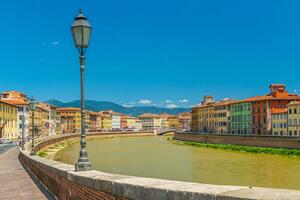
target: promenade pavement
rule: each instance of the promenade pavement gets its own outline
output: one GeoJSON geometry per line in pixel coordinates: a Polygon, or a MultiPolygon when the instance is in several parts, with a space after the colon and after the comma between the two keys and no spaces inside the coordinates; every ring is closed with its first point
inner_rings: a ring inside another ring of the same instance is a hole
{"type": "Polygon", "coordinates": [[[37,200],[52,199],[49,195],[35,183],[31,177],[23,167],[18,159],[19,150],[15,147],[11,149],[0,155],[0,200],[37,200]]]}
{"type": "Polygon", "coordinates": [[[0,155],[4,153],[11,148],[15,147],[15,144],[0,144],[0,155]]]}

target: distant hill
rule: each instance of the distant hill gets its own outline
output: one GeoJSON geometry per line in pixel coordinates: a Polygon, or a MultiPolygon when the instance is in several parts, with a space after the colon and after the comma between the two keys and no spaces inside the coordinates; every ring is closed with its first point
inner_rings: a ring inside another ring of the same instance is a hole
{"type": "MultiPolygon", "coordinates": [[[[89,110],[96,111],[111,110],[129,115],[136,116],[140,115],[143,113],[147,113],[162,114],[160,113],[177,114],[183,112],[187,112],[192,111],[188,108],[175,108],[171,109],[158,107],[150,106],[127,107],[124,107],[115,103],[114,103],[107,101],[102,101],[86,100],[86,109],[89,110]]],[[[80,107],[80,100],[77,100],[65,103],[54,99],[52,99],[45,102],[59,107],[80,107]]]]}

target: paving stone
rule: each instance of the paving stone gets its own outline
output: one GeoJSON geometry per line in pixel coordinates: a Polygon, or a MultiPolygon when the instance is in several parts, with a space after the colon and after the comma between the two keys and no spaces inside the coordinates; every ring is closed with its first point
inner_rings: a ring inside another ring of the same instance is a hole
{"type": "Polygon", "coordinates": [[[0,155],[0,200],[34,200],[40,200],[49,199],[49,197],[47,198],[31,178],[21,164],[18,159],[18,149],[14,148],[0,155]]]}

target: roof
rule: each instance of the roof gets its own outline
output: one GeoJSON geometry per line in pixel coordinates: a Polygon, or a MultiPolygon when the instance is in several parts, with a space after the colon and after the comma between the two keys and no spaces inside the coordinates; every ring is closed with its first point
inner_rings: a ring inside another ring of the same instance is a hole
{"type": "Polygon", "coordinates": [[[155,114],[149,113],[144,113],[141,115],[137,117],[140,118],[150,118],[148,117],[153,118],[159,118],[159,116],[155,114]]]}
{"type": "Polygon", "coordinates": [[[0,100],[0,102],[1,102],[8,105],[12,106],[17,107],[17,105],[12,104],[2,100],[0,100]]]}
{"type": "Polygon", "coordinates": [[[13,99],[5,100],[2,99],[1,101],[7,103],[8,104],[17,105],[15,106],[20,105],[27,105],[30,103],[25,101],[25,100],[18,99],[12,100],[13,99]]]}
{"type": "Polygon", "coordinates": [[[63,112],[70,111],[80,111],[80,108],[70,107],[59,107],[61,108],[57,108],[57,111],[63,112]]]}
{"type": "Polygon", "coordinates": [[[244,99],[243,101],[256,101],[271,100],[300,100],[300,96],[293,94],[288,94],[288,96],[284,97],[275,97],[271,95],[269,95],[257,96],[244,99]]]}

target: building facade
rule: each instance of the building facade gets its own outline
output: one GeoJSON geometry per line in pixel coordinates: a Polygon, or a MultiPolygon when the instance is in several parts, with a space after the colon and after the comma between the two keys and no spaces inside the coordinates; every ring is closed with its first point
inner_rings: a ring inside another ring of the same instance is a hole
{"type": "Polygon", "coordinates": [[[21,138],[22,136],[22,117],[24,117],[25,121],[24,120],[25,134],[25,138],[27,138],[29,133],[29,124],[30,120],[29,111],[29,101],[28,96],[23,93],[16,91],[7,91],[1,93],[1,97],[0,100],[1,100],[7,103],[14,105],[18,107],[17,115],[18,137],[21,138]]]}
{"type": "Polygon", "coordinates": [[[287,109],[288,117],[287,115],[288,125],[288,136],[300,136],[300,101],[295,101],[290,103],[287,105],[287,109]]]}
{"type": "Polygon", "coordinates": [[[230,105],[235,101],[227,99],[229,100],[223,100],[215,103],[214,108],[214,128],[214,132],[218,134],[229,134],[231,133],[230,128],[231,119],[229,118],[231,117],[230,106],[230,105]]]}
{"type": "Polygon", "coordinates": [[[288,127],[287,125],[288,121],[287,116],[287,108],[281,108],[279,109],[273,109],[271,113],[272,117],[272,135],[275,136],[287,136],[288,131],[288,127]]]}
{"type": "Polygon", "coordinates": [[[190,112],[185,112],[187,113],[180,113],[178,116],[179,129],[185,131],[187,131],[191,130],[191,116],[192,116],[190,112]]]}
{"type": "Polygon", "coordinates": [[[266,95],[254,97],[246,99],[247,100],[252,102],[252,117],[253,115],[252,132],[253,134],[262,135],[272,135],[272,121],[271,110],[275,109],[286,108],[289,103],[296,100],[300,100],[300,96],[293,94],[289,94],[285,89],[285,85],[283,84],[271,84],[269,88],[270,88],[270,93],[266,95]]]}
{"type": "Polygon", "coordinates": [[[248,101],[238,101],[236,102],[231,104],[230,109],[231,114],[230,119],[230,133],[233,134],[251,134],[252,132],[252,103],[248,101]]]}
{"type": "Polygon", "coordinates": [[[0,138],[3,138],[11,140],[16,140],[20,138],[19,136],[18,129],[18,122],[17,124],[18,116],[17,111],[18,107],[14,105],[0,100],[0,138]]]}
{"type": "MultiPolygon", "coordinates": [[[[65,108],[62,107],[57,109],[58,116],[59,114],[61,118],[62,128],[63,133],[81,133],[81,113],[80,108],[67,107],[65,108]]],[[[86,114],[85,118],[86,128],[88,131],[89,125],[89,112],[84,113],[86,114]]]]}

